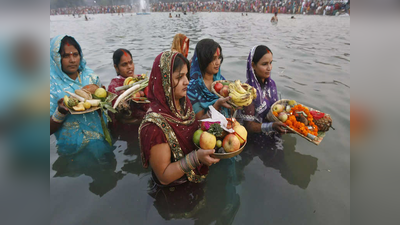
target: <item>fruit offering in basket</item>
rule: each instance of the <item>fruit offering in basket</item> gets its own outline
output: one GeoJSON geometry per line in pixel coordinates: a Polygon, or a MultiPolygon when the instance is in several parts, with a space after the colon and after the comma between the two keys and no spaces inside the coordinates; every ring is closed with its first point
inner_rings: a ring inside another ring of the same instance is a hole
{"type": "Polygon", "coordinates": [[[202,121],[201,128],[194,133],[193,138],[194,143],[198,146],[203,149],[215,149],[217,153],[229,153],[237,151],[241,148],[246,141],[247,137],[247,132],[244,127],[237,123],[233,128],[235,132],[230,134],[224,130],[221,126],[219,122],[206,122],[202,121]]]}
{"type": "Polygon", "coordinates": [[[215,92],[224,97],[226,97],[230,96],[231,98],[231,102],[234,104],[239,107],[246,106],[250,105],[252,102],[257,96],[257,94],[256,89],[251,86],[250,85],[245,83],[241,83],[240,80],[237,80],[233,82],[225,81],[215,82],[215,83],[213,88],[215,92]]]}

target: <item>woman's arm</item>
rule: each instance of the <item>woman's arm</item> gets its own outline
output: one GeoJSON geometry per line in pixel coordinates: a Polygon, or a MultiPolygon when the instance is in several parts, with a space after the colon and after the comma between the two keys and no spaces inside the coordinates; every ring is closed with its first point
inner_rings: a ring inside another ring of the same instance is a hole
{"type": "MultiPolygon", "coordinates": [[[[228,96],[229,97],[222,97],[217,100],[213,105],[214,108],[219,111],[222,108],[220,107],[224,107],[230,109],[231,109],[231,106],[226,102],[228,101],[232,98],[228,96]]],[[[199,120],[209,118],[209,116],[205,111],[207,110],[203,109],[196,113],[196,119],[199,120]]]]}
{"type": "MultiPolygon", "coordinates": [[[[151,148],[150,152],[151,158],[150,156],[149,162],[153,170],[161,184],[167,185],[180,178],[184,175],[184,173],[180,165],[180,161],[175,162],[171,162],[171,151],[169,146],[166,142],[162,144],[155,145],[151,148]]],[[[215,150],[206,150],[200,149],[193,154],[197,154],[198,160],[205,165],[210,166],[214,163],[219,162],[219,159],[215,159],[209,156],[215,152],[215,150]]],[[[185,160],[185,158],[181,159],[181,160],[185,160]]]]}

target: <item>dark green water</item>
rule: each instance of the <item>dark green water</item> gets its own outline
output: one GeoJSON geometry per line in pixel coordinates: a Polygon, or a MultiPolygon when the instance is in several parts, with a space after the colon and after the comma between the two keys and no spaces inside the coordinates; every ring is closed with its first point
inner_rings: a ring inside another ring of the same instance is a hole
{"type": "Polygon", "coordinates": [[[203,187],[193,189],[192,195],[184,191],[179,195],[182,200],[169,201],[170,209],[148,194],[151,170],[142,168],[136,130],[115,138],[113,154],[101,159],[96,159],[89,152],[73,157],[60,157],[56,152],[54,135],[50,137],[50,224],[265,224],[350,224],[350,26],[350,17],[296,16],[297,20],[291,20],[289,15],[281,15],[277,26],[269,24],[270,14],[251,14],[243,18],[240,13],[201,13],[169,19],[167,13],[154,13],[145,17],[127,14],[123,17],[107,15],[94,15],[92,21],[64,16],[50,16],[50,37],[64,33],[74,36],[81,45],[88,64],[100,77],[106,87],[115,74],[112,62],[112,52],[121,46],[132,51],[136,74],[150,72],[154,59],[161,51],[169,49],[174,35],[179,32],[185,34],[191,39],[189,59],[193,54],[196,43],[203,38],[212,38],[222,45],[224,61],[221,67],[223,77],[231,80],[238,79],[245,81],[246,60],[252,45],[263,44],[269,46],[274,53],[273,76],[282,98],[293,99],[331,114],[335,130],[331,130],[318,147],[295,135],[285,135],[280,149],[269,149],[262,146],[246,146],[242,154],[234,160],[224,160],[210,168],[210,173],[203,187]],[[188,199],[204,207],[198,209],[178,207],[188,199]]]}

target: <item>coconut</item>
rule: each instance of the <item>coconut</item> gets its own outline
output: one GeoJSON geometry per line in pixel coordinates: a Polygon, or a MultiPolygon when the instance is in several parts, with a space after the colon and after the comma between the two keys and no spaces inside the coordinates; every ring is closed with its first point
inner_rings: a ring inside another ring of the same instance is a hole
{"type": "Polygon", "coordinates": [[[90,84],[85,86],[81,89],[83,90],[86,90],[90,92],[90,94],[94,94],[95,92],[95,91],[100,87],[95,84],[90,84]]]}

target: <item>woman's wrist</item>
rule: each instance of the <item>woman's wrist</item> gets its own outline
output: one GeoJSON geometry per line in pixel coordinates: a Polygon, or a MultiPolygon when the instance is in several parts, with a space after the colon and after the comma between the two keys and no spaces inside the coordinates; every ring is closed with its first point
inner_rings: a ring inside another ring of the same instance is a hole
{"type": "Polygon", "coordinates": [[[52,119],[54,122],[61,123],[66,119],[67,114],[64,114],[60,112],[58,106],[57,108],[53,114],[52,117],[52,119]]]}
{"type": "Polygon", "coordinates": [[[268,134],[269,133],[276,131],[274,130],[272,124],[273,126],[273,122],[269,122],[267,123],[262,123],[261,126],[261,131],[268,134]]]}
{"type": "Polygon", "coordinates": [[[179,165],[181,170],[185,173],[187,173],[194,169],[200,165],[201,165],[200,161],[198,160],[197,153],[196,151],[192,151],[183,158],[179,160],[179,165]]]}

